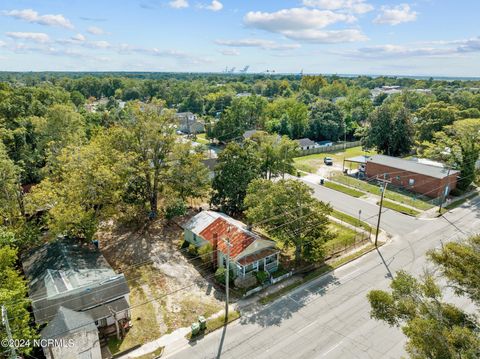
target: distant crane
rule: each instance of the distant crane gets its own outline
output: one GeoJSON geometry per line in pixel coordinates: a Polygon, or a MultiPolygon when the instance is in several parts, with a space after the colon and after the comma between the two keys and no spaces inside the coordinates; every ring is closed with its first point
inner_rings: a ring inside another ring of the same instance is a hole
{"type": "Polygon", "coordinates": [[[246,73],[248,70],[250,66],[248,65],[246,65],[243,69],[238,72],[242,73],[246,73]]]}

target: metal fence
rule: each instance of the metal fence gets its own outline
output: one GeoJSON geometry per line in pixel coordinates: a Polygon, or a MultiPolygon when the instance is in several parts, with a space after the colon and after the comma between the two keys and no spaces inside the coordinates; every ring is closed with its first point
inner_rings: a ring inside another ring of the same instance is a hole
{"type": "Polygon", "coordinates": [[[305,156],[313,154],[324,153],[335,152],[350,148],[359,146],[361,145],[361,141],[355,141],[351,142],[348,142],[334,145],[330,146],[323,146],[315,148],[313,148],[305,150],[300,150],[299,156],[305,156]]]}

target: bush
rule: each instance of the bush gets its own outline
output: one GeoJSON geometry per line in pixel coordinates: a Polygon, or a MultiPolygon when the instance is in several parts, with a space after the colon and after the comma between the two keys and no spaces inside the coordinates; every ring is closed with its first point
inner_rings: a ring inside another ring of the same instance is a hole
{"type": "Polygon", "coordinates": [[[178,200],[173,203],[168,205],[165,210],[165,215],[166,219],[170,220],[175,217],[185,215],[187,211],[187,208],[184,201],[180,200],[178,200]]]}
{"type": "Polygon", "coordinates": [[[188,247],[188,253],[193,256],[196,256],[198,252],[197,248],[194,244],[190,244],[188,247]]]}
{"type": "Polygon", "coordinates": [[[198,249],[198,255],[201,256],[201,259],[203,263],[211,263],[212,259],[212,253],[211,253],[213,249],[210,243],[208,243],[199,248],[198,249]]]}
{"type": "Polygon", "coordinates": [[[255,275],[259,284],[263,284],[269,277],[269,274],[265,271],[259,271],[255,273],[255,275]]]}
{"type": "MultiPolygon", "coordinates": [[[[226,270],[224,267],[220,267],[216,270],[215,274],[215,278],[219,283],[224,284],[226,283],[226,270]]],[[[233,284],[235,279],[235,275],[232,269],[230,269],[229,274],[229,280],[230,284],[233,284]]]]}

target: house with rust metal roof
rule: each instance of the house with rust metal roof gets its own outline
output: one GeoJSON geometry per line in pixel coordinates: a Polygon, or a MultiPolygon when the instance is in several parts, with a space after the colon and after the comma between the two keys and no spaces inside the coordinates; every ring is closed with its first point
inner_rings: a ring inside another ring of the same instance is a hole
{"type": "Polygon", "coordinates": [[[262,271],[273,272],[277,270],[279,258],[279,250],[277,249],[274,241],[265,238],[252,230],[245,224],[222,213],[213,211],[202,211],[190,219],[184,227],[184,237],[186,241],[199,247],[209,244],[212,248],[212,260],[215,267],[226,267],[227,249],[227,237],[230,241],[230,260],[234,270],[238,276],[245,276],[257,271],[262,271]]]}

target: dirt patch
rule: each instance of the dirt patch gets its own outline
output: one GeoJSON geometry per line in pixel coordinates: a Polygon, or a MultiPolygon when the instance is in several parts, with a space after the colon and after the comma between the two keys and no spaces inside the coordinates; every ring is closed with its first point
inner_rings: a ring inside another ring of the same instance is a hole
{"type": "MultiPolygon", "coordinates": [[[[170,224],[160,220],[138,229],[132,229],[117,227],[112,223],[104,224],[101,231],[97,234],[102,252],[114,269],[125,274],[131,290],[131,302],[137,303],[150,302],[144,305],[148,310],[148,314],[154,317],[147,320],[135,320],[135,314],[132,309],[132,321],[135,327],[127,335],[125,342],[131,343],[135,342],[144,343],[147,338],[143,337],[148,328],[142,326],[153,326],[152,331],[161,335],[168,333],[178,328],[190,325],[199,315],[210,316],[223,308],[223,293],[217,291],[214,285],[212,272],[206,269],[202,263],[187,256],[184,249],[179,249],[183,239],[183,231],[177,224],[170,224]]],[[[141,313],[142,304],[134,311],[141,313]]]]}

